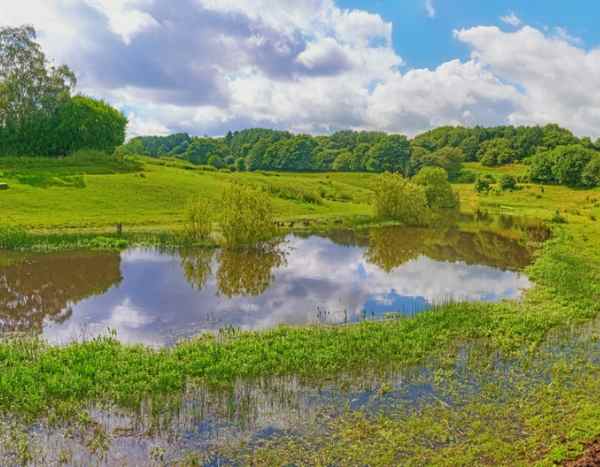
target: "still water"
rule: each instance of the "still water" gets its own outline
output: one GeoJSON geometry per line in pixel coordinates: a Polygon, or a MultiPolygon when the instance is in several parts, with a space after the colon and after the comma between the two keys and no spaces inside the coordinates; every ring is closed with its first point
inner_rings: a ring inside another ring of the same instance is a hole
{"type": "Polygon", "coordinates": [[[380,318],[395,314],[411,315],[449,301],[497,301],[517,298],[531,283],[521,271],[531,260],[533,251],[521,229],[518,236],[490,230],[454,228],[435,230],[388,227],[357,232],[339,231],[324,235],[290,235],[279,243],[257,251],[197,250],[160,251],[155,249],[130,249],[120,253],[73,252],[32,256],[1,262],[0,271],[0,332],[31,332],[57,344],[104,335],[111,330],[123,342],[160,346],[171,345],[180,339],[229,327],[247,330],[268,328],[282,324],[341,323],[380,318]]]}

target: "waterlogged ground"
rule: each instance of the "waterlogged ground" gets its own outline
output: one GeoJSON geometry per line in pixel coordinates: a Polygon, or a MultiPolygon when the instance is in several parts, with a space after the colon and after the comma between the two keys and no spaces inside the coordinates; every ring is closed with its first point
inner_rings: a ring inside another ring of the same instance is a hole
{"type": "MultiPolygon", "coordinates": [[[[600,385],[600,322],[552,335],[539,349],[525,349],[505,355],[476,342],[452,349],[447,357],[433,359],[419,367],[366,369],[356,374],[333,375],[328,381],[301,380],[293,377],[238,381],[231,390],[219,391],[193,386],[167,400],[145,404],[139,412],[129,412],[108,407],[90,406],[77,421],[66,424],[44,421],[29,427],[5,420],[0,427],[0,455],[8,464],[67,465],[315,465],[443,465],[445,453],[464,455],[460,465],[513,465],[512,458],[537,460],[548,452],[530,450],[532,445],[539,449],[535,435],[540,430],[553,430],[552,421],[565,423],[578,412],[594,411],[600,408],[596,395],[600,385]]],[[[556,436],[563,436],[561,443],[568,447],[569,435],[556,432],[556,436]]],[[[586,425],[579,419],[575,429],[585,431],[586,425]]]]}
{"type": "Polygon", "coordinates": [[[24,332],[41,336],[50,342],[62,344],[114,332],[120,341],[158,346],[171,345],[182,338],[230,327],[246,330],[265,329],[282,324],[343,323],[386,317],[392,314],[411,315],[440,304],[456,301],[497,301],[517,298],[531,284],[521,270],[531,262],[535,245],[548,234],[542,227],[516,223],[510,218],[431,230],[388,227],[355,232],[341,231],[317,235],[291,235],[280,242],[258,250],[193,250],[163,251],[137,248],[121,252],[73,252],[21,257],[6,257],[0,263],[0,329],[5,333],[24,332]]]}

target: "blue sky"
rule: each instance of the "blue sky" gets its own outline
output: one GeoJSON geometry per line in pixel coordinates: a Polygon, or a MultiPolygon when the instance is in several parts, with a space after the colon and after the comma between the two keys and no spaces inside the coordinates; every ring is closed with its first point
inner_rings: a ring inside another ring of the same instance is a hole
{"type": "Polygon", "coordinates": [[[52,62],[68,64],[79,76],[78,92],[104,99],[124,111],[130,120],[128,135],[166,134],[182,130],[194,135],[215,135],[250,127],[267,127],[320,135],[341,129],[376,130],[413,135],[440,125],[541,125],[555,122],[582,136],[600,137],[600,29],[596,24],[600,14],[600,2],[545,0],[512,1],[482,0],[140,0],[21,0],[0,6],[0,25],[34,24],[43,47],[52,62]]]}
{"type": "Polygon", "coordinates": [[[342,8],[356,8],[379,14],[386,20],[393,23],[393,43],[396,50],[404,59],[408,67],[434,67],[443,62],[456,58],[467,59],[471,51],[465,46],[452,38],[454,29],[468,28],[479,25],[503,25],[500,18],[513,13],[525,23],[539,29],[561,27],[566,29],[570,34],[583,40],[584,45],[593,47],[600,44],[600,29],[597,24],[600,19],[600,1],[588,0],[528,0],[514,1],[492,0],[431,0],[436,15],[429,18],[424,0],[341,0],[337,2],[342,8]]]}

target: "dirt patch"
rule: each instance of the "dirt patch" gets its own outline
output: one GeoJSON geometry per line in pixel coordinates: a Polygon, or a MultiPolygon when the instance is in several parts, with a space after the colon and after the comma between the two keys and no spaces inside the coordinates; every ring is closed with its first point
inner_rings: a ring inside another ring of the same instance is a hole
{"type": "Polygon", "coordinates": [[[583,455],[578,459],[574,461],[571,461],[565,464],[566,467],[600,467],[600,438],[588,447],[583,455]]]}

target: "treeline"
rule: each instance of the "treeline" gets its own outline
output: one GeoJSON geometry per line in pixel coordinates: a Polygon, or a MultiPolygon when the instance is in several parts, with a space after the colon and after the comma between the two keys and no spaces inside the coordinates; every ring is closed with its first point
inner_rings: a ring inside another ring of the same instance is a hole
{"type": "Polygon", "coordinates": [[[93,149],[111,153],[124,142],[127,120],[123,114],[104,102],[83,96],[71,96],[77,80],[74,74],[67,66],[51,67],[37,41],[35,31],[32,27],[0,28],[0,155],[65,156],[81,149],[93,149]]]}
{"type": "Polygon", "coordinates": [[[462,163],[466,161],[479,161],[488,167],[517,162],[532,163],[531,177],[534,181],[592,186],[597,186],[597,159],[600,149],[600,141],[594,142],[589,138],[578,138],[569,131],[554,124],[544,126],[523,127],[503,126],[488,128],[441,127],[419,135],[411,140],[401,135],[362,131],[340,131],[327,136],[295,135],[289,132],[265,129],[254,129],[232,132],[221,138],[192,137],[184,133],[163,137],[137,137],[118,150],[128,154],[140,154],[154,157],[169,156],[179,157],[196,164],[238,170],[385,172],[399,172],[411,177],[425,166],[443,167],[452,179],[461,178],[462,163]],[[573,170],[578,171],[579,176],[572,176],[573,170]]]}

